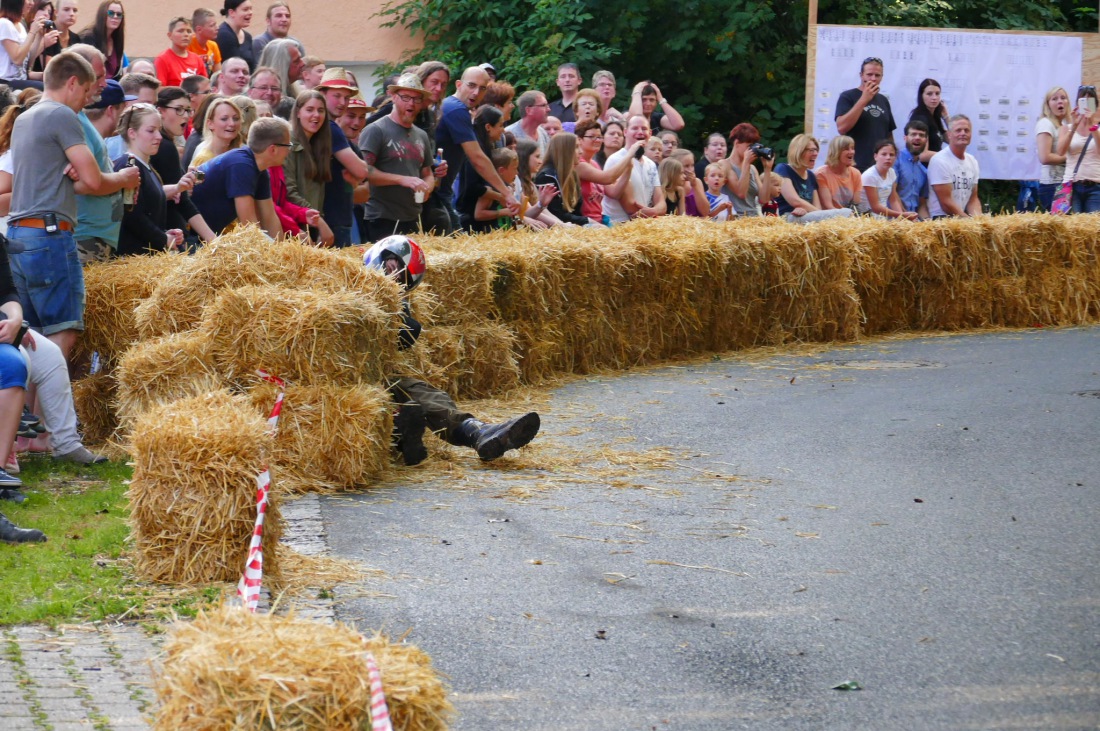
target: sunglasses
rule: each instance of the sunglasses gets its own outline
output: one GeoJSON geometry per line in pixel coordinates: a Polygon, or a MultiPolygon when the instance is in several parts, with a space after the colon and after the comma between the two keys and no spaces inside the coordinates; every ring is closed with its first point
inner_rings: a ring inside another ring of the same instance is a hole
{"type": "Polygon", "coordinates": [[[109,17],[122,19],[124,17],[124,13],[121,11],[117,11],[109,10],[105,13],[109,17]]]}

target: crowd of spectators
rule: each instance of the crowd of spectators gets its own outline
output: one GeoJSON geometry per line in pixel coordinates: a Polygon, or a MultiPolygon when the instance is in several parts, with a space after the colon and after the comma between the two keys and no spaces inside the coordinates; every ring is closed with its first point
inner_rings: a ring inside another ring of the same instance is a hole
{"type": "MultiPolygon", "coordinates": [[[[906,220],[981,214],[978,162],[967,151],[973,127],[965,114],[948,115],[937,80],[921,81],[899,150],[892,138],[897,125],[889,101],[881,92],[883,60],[869,57],[859,66],[859,86],[841,93],[824,165],[817,165],[822,143],[806,133],[792,137],[783,162],[749,121],[705,136],[687,130],[684,118],[653,80],[636,82],[624,110],[616,109],[618,79],[606,68],[590,75],[568,61],[557,68],[556,89],[515,89],[488,61],[456,72],[437,60],[423,63],[387,79],[378,98],[365,99],[352,72],[328,64],[291,35],[292,9],[280,0],[266,8],[264,32],[253,38],[253,0],[223,0],[223,6],[166,19],[166,49],[153,60],[127,57],[124,4],[108,0],[82,15],[78,0],[0,0],[0,141],[0,215],[7,215],[11,291],[5,290],[7,264],[0,265],[0,359],[26,317],[32,329],[27,342],[50,340],[64,362],[83,326],[83,263],[156,250],[192,250],[233,226],[256,222],[272,237],[289,234],[320,245],[346,246],[417,231],[484,231],[499,227],[613,226],[638,218],[680,215],[720,221],[771,214],[799,224],[856,214],[906,220]],[[684,147],[691,138],[703,142],[699,155],[684,147]]],[[[1047,210],[1068,182],[1070,211],[1100,211],[1100,140],[1095,87],[1082,87],[1075,100],[1060,86],[1047,95],[1036,131],[1042,174],[1039,197],[1047,210]]],[[[27,381],[0,364],[0,489],[19,485],[7,433],[7,390],[27,381]]],[[[55,404],[44,409],[56,455],[86,462],[100,459],[66,436],[67,411],[55,404]]]]}

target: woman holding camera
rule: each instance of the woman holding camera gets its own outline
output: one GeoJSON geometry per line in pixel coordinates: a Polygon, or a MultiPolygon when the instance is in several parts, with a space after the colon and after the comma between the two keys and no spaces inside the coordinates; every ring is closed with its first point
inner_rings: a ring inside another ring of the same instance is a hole
{"type": "Polygon", "coordinates": [[[1071,212],[1076,213],[1089,213],[1100,212],[1100,113],[1097,102],[1097,91],[1095,86],[1081,86],[1077,93],[1077,102],[1070,116],[1070,121],[1063,126],[1058,140],[1057,153],[1066,157],[1066,167],[1063,182],[1072,182],[1071,212]]]}
{"type": "Polygon", "coordinates": [[[4,48],[0,54],[0,81],[13,89],[35,88],[39,90],[43,88],[41,81],[31,80],[28,75],[28,68],[32,59],[36,57],[42,48],[56,43],[59,33],[48,28],[47,23],[52,24],[48,17],[48,13],[36,13],[28,29],[24,28],[22,21],[24,5],[23,0],[0,0],[0,44],[4,48]]]}
{"type": "Polygon", "coordinates": [[[740,123],[731,130],[730,135],[732,150],[724,162],[727,167],[727,191],[737,216],[760,216],[760,200],[769,201],[771,194],[771,173],[774,163],[774,154],[769,148],[762,148],[759,144],[760,134],[756,127],[749,123],[740,123]],[[761,178],[753,164],[758,159],[762,161],[764,174],[761,178]],[[762,152],[771,153],[763,157],[762,152]]]}
{"type": "MultiPolygon", "coordinates": [[[[78,11],[78,5],[77,0],[58,0],[56,7],[51,19],[55,24],[54,28],[58,34],[57,41],[50,46],[46,46],[36,60],[32,71],[43,72],[50,59],[59,54],[73,45],[82,42],[80,36],[71,30],[77,21],[78,11]]],[[[52,9],[52,2],[49,3],[52,9]]]]}

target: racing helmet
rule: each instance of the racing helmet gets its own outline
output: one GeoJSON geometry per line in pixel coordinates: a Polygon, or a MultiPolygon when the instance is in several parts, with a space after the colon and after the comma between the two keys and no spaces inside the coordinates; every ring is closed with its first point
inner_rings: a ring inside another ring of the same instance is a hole
{"type": "Polygon", "coordinates": [[[405,287],[406,291],[411,291],[420,283],[426,270],[426,260],[422,250],[412,239],[403,235],[393,235],[380,240],[371,246],[364,254],[364,266],[386,271],[386,260],[396,260],[398,268],[394,278],[405,287]]]}

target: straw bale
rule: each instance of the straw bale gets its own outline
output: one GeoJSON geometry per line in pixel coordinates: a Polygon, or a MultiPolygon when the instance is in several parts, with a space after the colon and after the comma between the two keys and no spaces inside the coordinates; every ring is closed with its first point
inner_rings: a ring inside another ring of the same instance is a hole
{"type": "Polygon", "coordinates": [[[288,288],[317,287],[328,289],[347,289],[361,293],[370,299],[384,301],[388,309],[394,306],[400,294],[398,285],[381,273],[362,267],[361,259],[324,249],[319,249],[288,239],[272,242],[256,227],[248,226],[222,236],[202,248],[181,267],[163,279],[144,303],[138,308],[137,321],[141,335],[145,338],[195,329],[201,321],[203,307],[224,290],[249,285],[281,285],[288,288]]]}
{"type": "Polygon", "coordinates": [[[153,407],[161,406],[181,398],[200,395],[223,388],[224,383],[212,366],[209,350],[209,340],[204,333],[186,332],[149,340],[134,346],[123,355],[116,372],[118,384],[117,407],[121,424],[127,432],[137,416],[153,407]]]}
{"type": "Polygon", "coordinates": [[[397,361],[398,329],[400,325],[396,309],[385,310],[375,301],[351,290],[293,289],[270,286],[248,286],[222,292],[206,309],[202,329],[210,339],[212,355],[223,377],[233,383],[246,384],[255,381],[255,370],[262,369],[298,385],[332,384],[351,385],[361,382],[381,383],[397,361]]]}
{"type": "MultiPolygon", "coordinates": [[[[129,491],[135,572],[144,579],[163,583],[188,584],[236,581],[243,571],[256,517],[256,477],[269,462],[273,438],[266,432],[266,420],[250,405],[246,397],[222,391],[180,400],[145,412],[136,419],[131,448],[135,465],[129,491]]],[[[282,530],[278,499],[273,495],[269,502],[264,525],[264,545],[271,547],[278,543],[282,530]]],[[[276,551],[265,551],[264,574],[279,576],[276,551]]]]}
{"type": "Polygon", "coordinates": [[[164,645],[164,663],[153,683],[159,702],[153,727],[159,731],[234,729],[330,731],[370,728],[370,691],[365,652],[372,654],[379,668],[389,711],[395,731],[445,731],[454,713],[444,684],[427,654],[412,645],[392,643],[379,634],[367,639],[345,624],[328,625],[286,616],[250,613],[228,605],[215,611],[201,612],[194,621],[176,624],[164,645]]]}
{"type": "Polygon", "coordinates": [[[185,258],[178,254],[162,253],[156,255],[124,257],[103,263],[93,263],[84,268],[86,299],[84,319],[85,329],[75,346],[73,357],[74,362],[82,361],[85,356],[97,351],[104,365],[109,366],[140,338],[135,318],[135,310],[141,302],[151,294],[161,279],[179,267],[185,258]]]}
{"type": "Polygon", "coordinates": [[[119,421],[114,405],[114,400],[117,388],[117,382],[113,373],[101,371],[72,382],[72,395],[84,442],[88,444],[98,444],[109,441],[118,429],[119,421]]]}
{"type": "MultiPolygon", "coordinates": [[[[288,385],[275,437],[273,456],[273,487],[276,491],[293,493],[327,491],[369,484],[388,467],[390,460],[392,425],[392,401],[387,390],[371,385],[343,386],[324,385],[308,386],[288,385]]],[[[254,408],[266,419],[274,405],[277,388],[265,383],[251,390],[249,397],[254,408]]]]}
{"type": "Polygon", "coordinates": [[[423,296],[420,290],[428,286],[438,302],[433,318],[421,320],[426,324],[433,321],[439,325],[454,325],[469,322],[479,322],[488,319],[499,319],[500,315],[493,296],[493,284],[496,277],[496,265],[492,258],[480,253],[466,252],[455,252],[443,254],[433,254],[428,262],[429,266],[425,284],[413,292],[413,310],[419,320],[425,312],[424,306],[415,299],[418,295],[423,296]]]}

